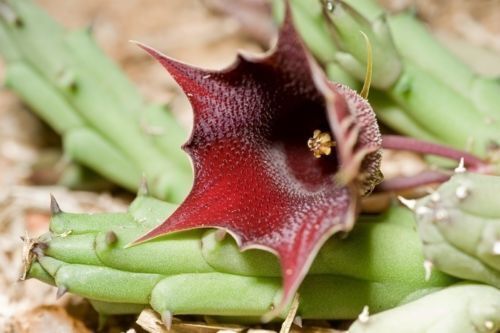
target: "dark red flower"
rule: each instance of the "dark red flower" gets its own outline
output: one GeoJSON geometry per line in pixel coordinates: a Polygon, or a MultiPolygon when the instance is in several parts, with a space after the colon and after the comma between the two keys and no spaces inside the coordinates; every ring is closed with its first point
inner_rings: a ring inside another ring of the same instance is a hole
{"type": "Polygon", "coordinates": [[[328,81],[321,70],[308,53],[295,30],[288,10],[276,47],[262,56],[239,55],[236,62],[227,69],[220,71],[203,70],[176,61],[148,47],[141,45],[165,67],[183,89],[192,104],[194,115],[194,124],[191,137],[184,147],[191,157],[194,165],[195,180],[191,192],[175,213],[162,224],[137,241],[142,242],[168,233],[195,228],[221,228],[227,230],[236,240],[242,249],[259,248],[275,253],[280,259],[284,282],[284,295],[281,306],[287,303],[293,296],[321,245],[335,232],[351,230],[355,220],[359,195],[369,192],[382,178],[379,170],[381,139],[373,111],[366,101],[349,88],[328,81]],[[316,130],[330,134],[336,143],[331,154],[317,158],[307,145],[320,150],[319,133],[309,142],[316,130]]]}

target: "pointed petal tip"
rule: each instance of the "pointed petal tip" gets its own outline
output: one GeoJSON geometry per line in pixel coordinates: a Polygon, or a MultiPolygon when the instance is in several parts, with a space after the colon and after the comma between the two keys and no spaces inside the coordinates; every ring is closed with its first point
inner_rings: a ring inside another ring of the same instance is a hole
{"type": "Polygon", "coordinates": [[[166,234],[156,230],[160,228],[158,227],[157,227],[153,229],[148,231],[143,235],[124,246],[124,248],[128,248],[133,247],[137,245],[139,245],[147,241],[166,234]]]}
{"type": "Polygon", "coordinates": [[[129,243],[125,245],[124,244],[124,249],[127,249],[132,247],[138,244],[134,243],[136,242],[134,241],[129,243]]]}
{"type": "Polygon", "coordinates": [[[148,234],[144,235],[139,238],[130,242],[125,245],[124,244],[124,249],[127,249],[141,244],[152,238],[153,237],[148,237],[148,234]]]}
{"type": "Polygon", "coordinates": [[[153,57],[158,60],[171,60],[171,59],[159,51],[152,47],[144,43],[138,41],[132,40],[128,41],[138,46],[144,50],[148,53],[153,57]]]}
{"type": "Polygon", "coordinates": [[[129,44],[130,43],[134,44],[146,50],[151,50],[149,49],[153,50],[153,48],[142,42],[135,40],[129,40],[129,44]]]}

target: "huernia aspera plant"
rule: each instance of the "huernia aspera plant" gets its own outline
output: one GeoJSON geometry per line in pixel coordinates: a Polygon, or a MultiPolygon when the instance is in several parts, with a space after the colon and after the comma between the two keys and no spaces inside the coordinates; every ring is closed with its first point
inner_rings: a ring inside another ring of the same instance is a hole
{"type": "Polygon", "coordinates": [[[96,44],[89,29],[68,32],[30,0],[0,1],[0,52],[6,64],[5,85],[15,92],[49,125],[62,137],[66,157],[84,165],[117,184],[132,191],[136,191],[142,176],[146,176],[152,193],[157,197],[174,202],[180,202],[188,192],[192,180],[190,163],[180,147],[187,136],[184,130],[164,106],[148,104],[124,74],[104,53],[96,44]]]}
{"type": "MultiPolygon", "coordinates": [[[[67,291],[88,298],[99,313],[105,315],[137,313],[149,305],[162,316],[167,327],[173,315],[196,314],[234,317],[245,317],[247,321],[258,321],[282,300],[281,268],[274,254],[259,250],[241,252],[231,236],[222,240],[216,230],[195,230],[169,235],[129,248],[128,244],[146,231],[158,225],[175,210],[177,206],[140,194],[132,204],[127,213],[80,214],[68,213],[55,208],[49,233],[27,243],[35,257],[27,275],[57,286],[59,297],[67,291]]],[[[386,214],[360,218],[354,230],[346,237],[334,237],[329,239],[320,251],[299,290],[299,309],[297,315],[303,318],[330,319],[354,319],[366,305],[375,313],[427,294],[453,283],[455,279],[437,272],[426,281],[420,242],[409,210],[394,205],[386,214]]],[[[286,308],[277,315],[285,317],[286,308]]]]}
{"type": "Polygon", "coordinates": [[[191,137],[184,147],[193,161],[195,176],[193,188],[183,203],[165,222],[136,241],[143,242],[169,233],[198,228],[219,228],[231,234],[242,249],[258,248],[273,252],[279,257],[282,268],[284,294],[278,310],[291,300],[321,245],[334,233],[351,231],[356,218],[360,196],[369,193],[381,180],[380,163],[381,138],[374,114],[367,101],[348,87],[330,82],[309,54],[295,30],[289,7],[280,30],[276,46],[266,54],[261,56],[239,55],[237,61],[227,69],[220,71],[203,70],[176,61],[148,47],[141,45],[165,67],[183,89],[193,106],[194,122],[191,137]]]}
{"type": "MultiPolygon", "coordinates": [[[[331,79],[348,84],[356,89],[360,88],[366,65],[365,43],[359,31],[365,32],[372,44],[374,69],[372,83],[374,89],[368,98],[381,121],[400,133],[420,139],[449,145],[459,149],[469,151],[481,157],[494,159],[499,140],[498,112],[500,85],[494,78],[478,75],[437,41],[415,16],[408,12],[393,14],[386,13],[375,0],[334,0],[314,1],[292,0],[297,25],[308,46],[330,75],[331,79]]],[[[282,1],[274,1],[276,17],[282,13],[282,1]]]]}
{"type": "MultiPolygon", "coordinates": [[[[207,71],[178,62],[146,46],[141,45],[164,66],[183,88],[193,106],[195,117],[193,133],[185,147],[194,162],[195,178],[193,189],[181,206],[175,207],[144,197],[138,198],[128,214],[88,215],[68,214],[55,209],[50,233],[35,241],[27,239],[32,259],[37,258],[28,275],[58,286],[58,294],[69,291],[89,298],[99,312],[108,314],[135,313],[149,305],[162,315],[167,325],[173,314],[205,314],[219,316],[243,316],[258,319],[265,314],[283,315],[294,294],[299,291],[299,315],[305,318],[352,319],[367,305],[375,312],[390,308],[453,282],[451,278],[434,270],[430,277],[425,275],[418,239],[411,227],[401,222],[412,220],[403,214],[398,222],[389,218],[398,208],[392,209],[373,223],[360,223],[346,239],[328,239],[333,233],[350,231],[356,219],[360,197],[370,192],[381,179],[379,168],[381,139],[373,112],[365,100],[346,86],[328,81],[295,32],[288,9],[276,47],[263,56],[240,55],[234,65],[223,71],[207,71]],[[192,229],[219,227],[223,232],[192,229]],[[233,236],[223,238],[224,231],[233,236]],[[314,262],[322,244],[324,248],[314,262]]],[[[374,82],[380,88],[389,89],[405,68],[400,63],[387,78],[377,74],[374,82]]],[[[374,50],[376,67],[379,74],[381,48],[375,35],[367,32],[374,50]]],[[[87,105],[79,99],[77,90],[63,95],[77,105],[87,105]]],[[[365,49],[356,44],[354,55],[362,58],[365,49]]],[[[346,58],[344,74],[354,71],[346,58]]],[[[13,35],[22,33],[9,26],[6,31],[13,35]]],[[[482,161],[469,156],[468,161],[481,165],[482,161]]],[[[345,16],[343,23],[356,22],[345,16]]],[[[150,163],[141,159],[140,168],[150,163]]]]}

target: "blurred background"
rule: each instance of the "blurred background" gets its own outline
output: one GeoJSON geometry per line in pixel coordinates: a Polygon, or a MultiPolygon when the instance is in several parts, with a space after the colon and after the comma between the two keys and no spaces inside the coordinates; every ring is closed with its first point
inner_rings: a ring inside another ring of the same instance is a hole
{"type": "MultiPolygon", "coordinates": [[[[95,327],[96,315],[82,300],[68,295],[56,302],[54,289],[37,281],[17,282],[22,266],[22,243],[19,237],[28,232],[32,237],[46,231],[49,219],[49,194],[54,193],[64,210],[77,212],[84,211],[124,211],[132,195],[118,191],[71,191],[57,184],[61,171],[68,162],[62,153],[60,138],[43,123],[13,94],[1,87],[0,94],[0,332],[90,332],[89,327],[95,327]]],[[[129,40],[136,40],[150,45],[173,57],[202,67],[221,68],[232,62],[238,49],[254,52],[262,51],[272,43],[275,26],[269,14],[267,0],[36,0],[38,4],[48,11],[60,23],[69,28],[90,27],[98,43],[128,74],[148,100],[168,104],[184,125],[189,128],[191,120],[190,106],[179,89],[163,69],[129,40]]],[[[380,0],[386,7],[393,11],[413,9],[443,42],[479,72],[500,76],[500,0],[380,0]]],[[[413,173],[419,170],[419,158],[406,152],[385,156],[384,173],[413,173]]],[[[125,331],[132,327],[132,322],[116,323],[116,332],[125,331]]],[[[5,70],[0,60],[0,78],[5,70]]]]}

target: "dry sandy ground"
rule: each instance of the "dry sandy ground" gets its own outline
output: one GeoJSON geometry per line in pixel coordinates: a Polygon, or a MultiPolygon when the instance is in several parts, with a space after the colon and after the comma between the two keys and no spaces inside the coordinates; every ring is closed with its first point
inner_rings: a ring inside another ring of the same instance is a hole
{"type": "MultiPolygon", "coordinates": [[[[34,235],[46,229],[48,218],[48,193],[54,192],[68,211],[117,211],[126,209],[126,201],[106,194],[68,192],[62,187],[34,185],[33,178],[38,183],[44,183],[43,179],[33,177],[33,166],[49,156],[60,158],[57,138],[12,95],[2,90],[0,94],[0,332],[8,326],[2,326],[14,317],[16,324],[10,328],[16,332],[55,332],[54,326],[61,332],[85,332],[89,330],[78,320],[73,320],[62,307],[51,307],[37,308],[28,315],[22,313],[42,303],[54,303],[55,291],[36,281],[16,283],[20,268],[21,243],[18,238],[27,230],[34,235]]],[[[149,44],[179,59],[205,67],[220,68],[233,61],[237,49],[257,51],[261,49],[258,45],[242,35],[237,21],[210,12],[199,0],[39,0],[36,1],[67,27],[78,28],[91,25],[99,43],[111,57],[118,61],[149,99],[157,101],[170,103],[176,113],[187,126],[190,122],[189,106],[177,87],[161,68],[135,46],[127,41],[133,39],[149,44]]],[[[500,52],[500,0],[419,0],[415,1],[399,0],[382,1],[396,9],[414,6],[423,19],[429,21],[440,37],[466,59],[477,58],[477,52],[464,47],[459,38],[464,38],[474,44],[487,47],[493,52],[500,52]]],[[[500,62],[497,54],[493,56],[480,52],[482,60],[471,63],[480,71],[500,74],[500,62]]],[[[66,296],[56,304],[64,304],[76,317],[87,317],[88,309],[84,306],[67,306],[73,304],[81,304],[78,299],[66,296]]]]}

